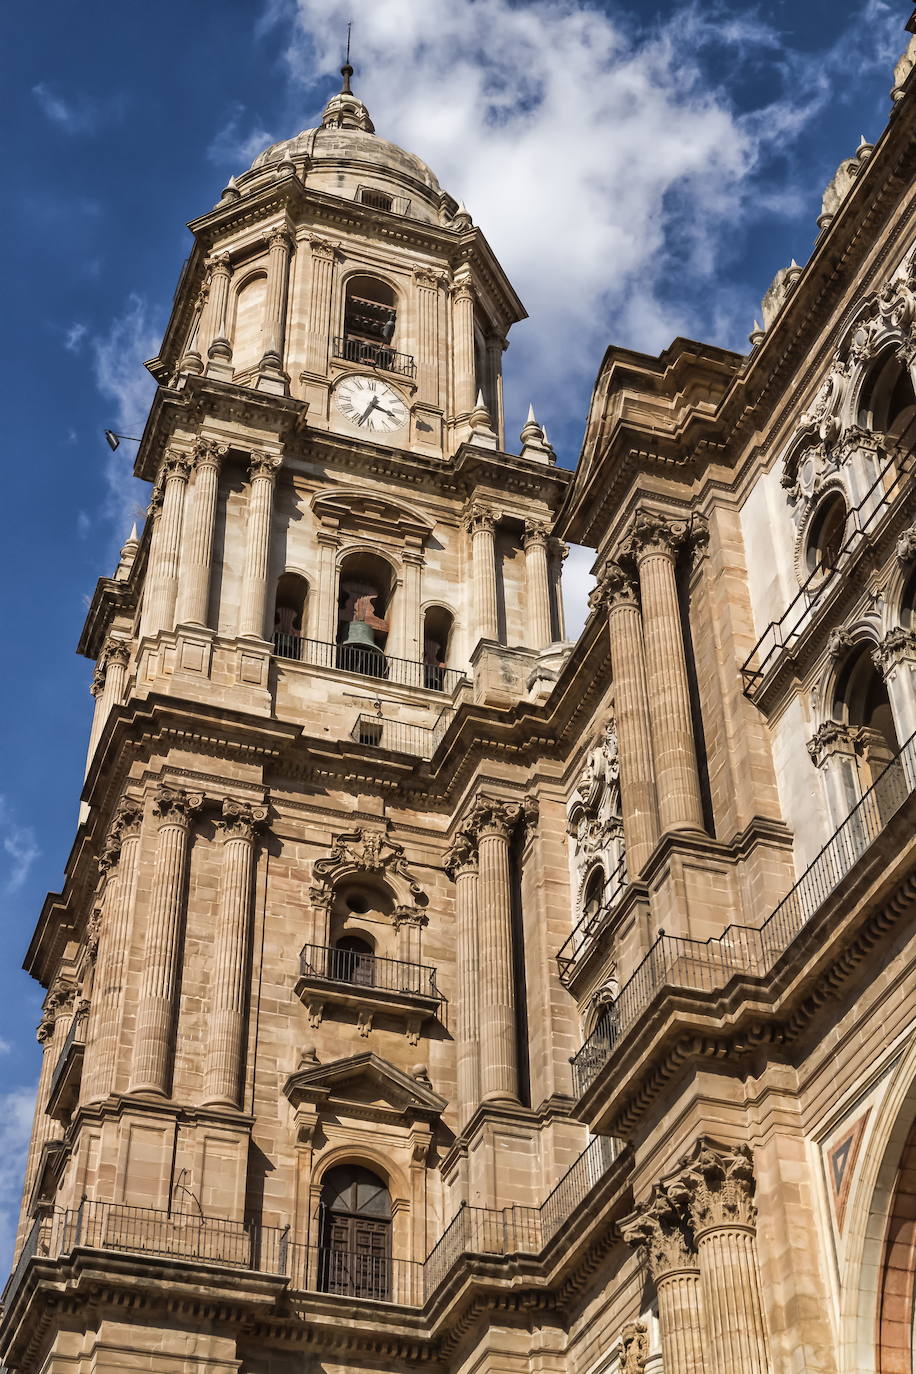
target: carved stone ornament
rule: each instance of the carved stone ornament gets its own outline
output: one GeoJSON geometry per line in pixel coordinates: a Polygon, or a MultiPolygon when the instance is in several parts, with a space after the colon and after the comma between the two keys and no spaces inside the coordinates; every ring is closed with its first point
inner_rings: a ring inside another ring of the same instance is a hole
{"type": "Polygon", "coordinates": [[[846,627],[836,627],[829,634],[827,644],[827,653],[832,660],[836,660],[851,649],[855,642],[854,637],[846,627]]]}
{"type": "Polygon", "coordinates": [[[193,452],[193,458],[196,467],[213,467],[218,469],[221,463],[229,451],[229,445],[215,440],[201,437],[196,440],[193,452]]]}
{"type": "Polygon", "coordinates": [[[397,877],[405,884],[416,905],[426,905],[426,895],[412,874],[405,856],[403,845],[391,839],[385,832],[360,827],[351,831],[341,833],[334,838],[330,853],[314,862],[313,875],[319,881],[313,889],[313,897],[320,898],[315,904],[328,900],[335,881],[341,873],[354,870],[383,877],[397,877]]]}
{"type": "Polygon", "coordinates": [[[452,299],[455,303],[462,302],[468,302],[473,303],[476,298],[472,284],[467,280],[456,281],[451,288],[451,295],[452,299]]]}
{"type": "Polygon", "coordinates": [[[249,473],[252,481],[258,478],[263,478],[274,481],[282,463],[281,456],[264,451],[257,450],[250,452],[249,473]]]}
{"type": "Polygon", "coordinates": [[[224,251],[219,253],[212,255],[206,260],[206,266],[209,272],[211,279],[221,276],[228,278],[232,275],[232,267],[230,255],[224,251]]]}
{"type": "Polygon", "coordinates": [[[192,469],[193,463],[191,455],[176,449],[169,449],[163,459],[160,470],[160,474],[164,485],[173,480],[187,482],[192,469]]]}
{"type": "Polygon", "coordinates": [[[621,1338],[620,1374],[641,1374],[645,1369],[649,1353],[648,1332],[646,1324],[641,1321],[626,1323],[622,1330],[621,1338]]]}
{"type": "Polygon", "coordinates": [[[905,660],[916,661],[916,631],[897,626],[889,632],[873,651],[872,656],[875,665],[881,675],[886,678],[905,660]]]}
{"type": "Polygon", "coordinates": [[[340,251],[340,243],[317,235],[309,235],[308,239],[312,257],[333,261],[340,251]]]}
{"type": "Polygon", "coordinates": [[[506,802],[488,796],[478,796],[461,826],[461,833],[478,846],[482,838],[494,835],[507,839],[518,824],[528,826],[537,823],[538,807],[535,798],[525,796],[521,802],[506,802]]]}
{"type": "Polygon", "coordinates": [[[525,549],[532,545],[539,544],[546,548],[550,537],[551,527],[548,523],[533,521],[525,521],[522,542],[525,549]]]}
{"type": "Polygon", "coordinates": [[[293,237],[288,228],[284,226],[275,226],[264,235],[264,241],[268,249],[276,247],[288,251],[292,248],[293,242],[293,237]]]}
{"type": "Polygon", "coordinates": [[[599,864],[607,876],[617,872],[624,855],[624,837],[620,801],[618,744],[615,723],[612,718],[606,722],[601,734],[590,749],[569,806],[568,826],[573,852],[573,862],[576,875],[576,899],[580,912],[588,879],[599,864]]]}
{"type": "Polygon", "coordinates": [[[646,557],[661,555],[673,558],[690,534],[690,525],[686,520],[669,517],[657,511],[642,509],[636,512],[630,533],[623,545],[624,554],[637,562],[646,557]]]}
{"type": "Polygon", "coordinates": [[[171,824],[185,827],[189,826],[194,815],[202,808],[205,799],[203,794],[188,793],[182,790],[163,785],[158,790],[153,806],[153,812],[161,826],[171,824]]]}
{"type": "Polygon", "coordinates": [[[100,870],[106,871],[113,867],[119,860],[123,843],[126,838],[139,834],[143,814],[141,804],[130,797],[125,797],[119,802],[107,834],[98,862],[100,870]]]}
{"type": "Polygon", "coordinates": [[[443,861],[443,867],[453,882],[465,873],[477,873],[478,865],[476,847],[472,838],[468,833],[459,831],[454,842],[445,853],[443,861]]]}
{"type": "Polygon", "coordinates": [[[857,729],[835,721],[826,721],[817,730],[812,738],[807,742],[806,747],[814,765],[819,768],[830,755],[837,752],[849,753],[855,750],[858,733],[857,729]]]}
{"type": "Polygon", "coordinates": [[[392,912],[392,922],[395,930],[399,930],[404,925],[422,928],[428,924],[428,917],[425,912],[420,909],[404,905],[397,905],[392,912]]]}
{"type": "Polygon", "coordinates": [[[912,525],[900,535],[895,546],[895,553],[898,560],[902,563],[908,563],[916,559],[916,525],[912,525]]]}
{"type": "Polygon", "coordinates": [[[751,1152],[747,1146],[720,1149],[701,1139],[677,1180],[678,1193],[670,1183],[667,1189],[672,1198],[686,1207],[697,1240],[707,1231],[731,1227],[754,1228],[757,1212],[753,1198],[755,1183],[751,1152]]]}
{"type": "Polygon", "coordinates": [[[637,592],[634,577],[617,562],[606,562],[598,576],[596,585],[589,595],[589,605],[593,611],[604,608],[609,610],[619,605],[637,606],[637,592]]]}
{"type": "Polygon", "coordinates": [[[430,290],[435,290],[447,284],[447,278],[444,273],[430,268],[422,267],[415,267],[413,273],[415,283],[422,288],[430,290]]]}
{"type": "Polygon", "coordinates": [[[640,1258],[656,1284],[673,1273],[697,1268],[698,1262],[694,1242],[684,1210],[662,1185],[656,1184],[646,1205],[619,1223],[620,1233],[626,1243],[637,1249],[640,1258]]]}
{"type": "Polygon", "coordinates": [[[849,371],[847,362],[837,357],[832,364],[830,370],[818,390],[810,406],[800,416],[800,428],[815,430],[823,443],[832,444],[840,435],[840,425],[836,412],[839,406],[849,371]]]}
{"type": "Polygon", "coordinates": [[[491,533],[494,531],[500,515],[491,506],[481,501],[474,501],[467,508],[463,517],[463,522],[465,530],[472,535],[483,529],[491,533]]]}
{"type": "Polygon", "coordinates": [[[268,810],[266,806],[254,806],[226,797],[222,802],[221,813],[216,825],[226,840],[242,839],[251,842],[267,818],[268,810]]]}
{"type": "Polygon", "coordinates": [[[37,1027],[36,1034],[37,1040],[44,1050],[48,1048],[53,1036],[55,1023],[52,1017],[44,1016],[37,1027]]]}

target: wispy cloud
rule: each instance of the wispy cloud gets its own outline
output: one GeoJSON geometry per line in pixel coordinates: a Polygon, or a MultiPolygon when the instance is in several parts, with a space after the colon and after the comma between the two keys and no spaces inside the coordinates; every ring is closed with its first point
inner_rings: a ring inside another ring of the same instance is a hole
{"type": "Polygon", "coordinates": [[[75,353],[80,351],[87,332],[87,327],[84,323],[76,322],[66,330],[63,342],[63,346],[67,351],[75,353]]]}
{"type": "Polygon", "coordinates": [[[8,894],[18,891],[25,883],[32,865],[41,852],[39,848],[34,830],[31,826],[21,824],[7,799],[0,795],[0,847],[3,857],[3,886],[8,894]]]}
{"type": "Polygon", "coordinates": [[[117,94],[100,101],[81,93],[66,96],[42,81],[32,87],[32,93],[42,112],[51,124],[66,134],[72,136],[92,134],[110,117],[123,107],[123,97],[117,94]]]}
{"type": "MultiPolygon", "coordinates": [[[[131,295],[123,312],[113,320],[105,333],[91,340],[95,381],[99,391],[112,406],[109,425],[119,433],[140,436],[155,386],[143,362],[155,354],[161,341],[161,330],[146,300],[136,295],[131,295]]],[[[124,445],[108,456],[105,473],[108,496],[104,515],[126,528],[137,513],[139,488],[132,475],[134,445],[124,445]]]]}
{"type": "Polygon", "coordinates": [[[226,121],[213,138],[207,150],[207,157],[212,163],[235,174],[247,170],[256,155],[277,140],[275,135],[264,129],[258,121],[246,119],[247,111],[244,105],[238,102],[233,105],[226,121]]]}
{"type": "Polygon", "coordinates": [[[35,1089],[22,1087],[0,1094],[0,1272],[7,1273],[11,1265],[23,1183],[23,1175],[34,1110],[35,1089]]]}

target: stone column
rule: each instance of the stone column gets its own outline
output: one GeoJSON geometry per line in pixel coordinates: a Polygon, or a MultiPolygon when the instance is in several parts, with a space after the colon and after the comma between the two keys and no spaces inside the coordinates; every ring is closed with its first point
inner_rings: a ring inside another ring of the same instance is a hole
{"type": "Polygon", "coordinates": [[[679,1210],[662,1186],[656,1185],[646,1206],[620,1222],[619,1228],[624,1240],[636,1248],[656,1287],[665,1374],[706,1374],[704,1322],[698,1258],[690,1231],[679,1210]]]}
{"type": "MultiPolygon", "coordinates": [[[[221,253],[209,258],[210,278],[208,301],[204,319],[201,328],[201,337],[206,347],[209,363],[228,365],[232,361],[232,346],[228,337],[228,313],[229,291],[232,270],[228,253],[221,253]]],[[[207,372],[214,371],[208,363],[207,372]]]]}
{"type": "Polygon", "coordinates": [[[550,586],[547,555],[550,527],[543,523],[525,521],[523,540],[526,563],[526,584],[529,619],[529,632],[528,641],[531,647],[540,650],[553,642],[550,586]]]}
{"type": "MultiPolygon", "coordinates": [[[[403,555],[403,582],[400,592],[400,603],[398,616],[400,629],[400,652],[405,659],[418,664],[423,661],[423,635],[421,605],[422,599],[421,584],[424,559],[422,548],[405,548],[403,555]]],[[[419,672],[414,685],[424,685],[423,675],[419,672]]]]}
{"type": "Polygon", "coordinates": [[[250,463],[250,483],[246,535],[246,550],[243,577],[239,634],[264,638],[269,573],[273,498],[276,476],[282,461],[281,456],[263,452],[253,452],[250,463]]]}
{"type": "Polygon", "coordinates": [[[189,527],[184,541],[182,573],[177,616],[177,623],[205,627],[208,621],[213,541],[221,464],[228,451],[228,446],[212,440],[199,440],[194,451],[195,480],[193,488],[189,527]]]}
{"type": "Polygon", "coordinates": [[[126,797],[119,805],[99,861],[100,867],[108,874],[104,897],[102,924],[100,929],[82,1091],[84,1101],[91,1102],[103,1099],[116,1090],[119,1048],[132,918],[137,883],[142,810],[138,802],[126,797]]]}
{"type": "Polygon", "coordinates": [[[475,845],[470,834],[460,832],[454,844],[445,856],[445,868],[455,885],[456,947],[458,994],[456,1007],[457,1025],[457,1086],[458,1124],[461,1129],[472,1114],[480,1098],[480,1042],[478,1033],[480,960],[477,899],[478,877],[478,863],[475,845]]]}
{"type": "Polygon", "coordinates": [[[130,655],[130,646],[128,642],[111,636],[107,640],[99,657],[90,689],[95,701],[85,773],[89,771],[101,733],[113,707],[123,703],[130,655]]]}
{"type": "Polygon", "coordinates": [[[264,330],[265,351],[260,361],[259,372],[271,374],[282,374],[289,275],[289,267],[293,241],[289,230],[284,227],[276,227],[267,234],[268,256],[264,330]]]}
{"type": "Polygon", "coordinates": [[[592,598],[592,606],[607,606],[614,693],[614,710],[617,729],[622,809],[628,872],[631,880],[637,878],[658,841],[658,818],[641,618],[634,585],[628,574],[617,564],[609,563],[604,568],[592,598]]]}
{"type": "MultiPolygon", "coordinates": [[[[820,726],[806,746],[814,766],[822,772],[826,790],[829,815],[834,829],[841,826],[855,806],[860,796],[858,753],[858,728],[827,720],[820,726]]],[[[867,843],[861,822],[848,831],[859,851],[867,843]]]]}
{"type": "Polygon", "coordinates": [[[759,1282],[755,1239],[756,1209],[753,1201],[754,1179],[749,1148],[717,1149],[701,1139],[676,1184],[668,1185],[668,1192],[688,1214],[698,1250],[710,1374],[769,1374],[770,1366],[759,1282]]]}
{"type": "Polygon", "coordinates": [[[417,290],[418,319],[417,340],[418,353],[417,366],[418,400],[437,407],[441,404],[439,371],[440,346],[439,329],[439,309],[440,291],[445,279],[442,273],[428,268],[414,268],[414,279],[417,290]]]}
{"type": "Polygon", "coordinates": [[[243,1084],[242,1052],[250,968],[250,938],[252,918],[252,894],[256,832],[268,815],[266,807],[252,807],[225,798],[219,826],[224,838],[219,912],[214,941],[214,955],[210,1013],[204,1081],[204,1103],[235,1108],[241,1106],[243,1084]]]}
{"type": "MultiPolygon", "coordinates": [[[[891,630],[873,651],[873,659],[887,686],[898,740],[902,747],[916,731],[916,631],[898,627],[891,630]]],[[[913,770],[907,759],[904,764],[910,767],[909,777],[910,787],[914,786],[913,770]]]]}
{"type": "Polygon", "coordinates": [[[565,610],[562,587],[562,565],[569,553],[569,546],[562,540],[553,537],[550,542],[549,550],[551,581],[553,591],[557,624],[558,639],[561,643],[566,640],[566,631],[565,610]]]}
{"type": "Polygon", "coordinates": [[[510,835],[515,824],[527,816],[527,805],[507,804],[491,798],[479,798],[474,805],[465,830],[477,840],[478,858],[477,904],[479,948],[482,954],[479,972],[479,995],[480,1085],[482,1101],[513,1102],[518,1100],[518,1080],[509,851],[510,835]]]}
{"type": "Polygon", "coordinates": [[[309,241],[311,256],[311,286],[308,301],[306,363],[306,371],[323,376],[327,374],[329,341],[331,332],[331,308],[338,244],[311,234],[309,241]]]}
{"type": "Polygon", "coordinates": [[[153,881],[147,917],[146,944],[142,969],[129,1091],[167,1095],[170,1085],[177,986],[182,936],[183,908],[190,846],[189,842],[192,819],[203,803],[203,796],[189,794],[161,786],[152,810],[159,826],[153,881]]]}
{"type": "Polygon", "coordinates": [[[152,636],[163,630],[170,631],[174,628],[184,507],[187,485],[192,463],[190,455],[177,450],[169,450],[162,463],[158,481],[162,491],[162,506],[158,518],[147,571],[142,630],[142,636],[152,636]]]}
{"type": "Polygon", "coordinates": [[[475,644],[478,639],[498,640],[498,618],[495,549],[495,529],[498,517],[496,512],[484,503],[475,500],[468,509],[464,518],[465,528],[471,536],[475,625],[472,639],[475,644]]]}
{"type": "Polygon", "coordinates": [[[649,707],[655,763],[655,776],[661,832],[684,829],[701,832],[704,826],[675,569],[676,552],[687,536],[687,526],[684,522],[669,521],[654,512],[639,511],[626,549],[638,566],[641,596],[649,707]]]}
{"type": "Polygon", "coordinates": [[[453,414],[457,417],[468,416],[474,407],[478,388],[476,373],[474,316],[475,312],[475,296],[473,288],[468,280],[462,280],[454,285],[451,292],[452,307],[453,369],[453,414]]]}
{"type": "Polygon", "coordinates": [[[57,980],[46,997],[42,1018],[37,1029],[37,1038],[42,1047],[42,1058],[26,1164],[23,1194],[16,1244],[17,1257],[31,1224],[28,1208],[44,1144],[56,1134],[62,1134],[59,1124],[45,1112],[51,1083],[62,1044],[67,1034],[76,999],[76,988],[57,980]]]}
{"type": "Polygon", "coordinates": [[[341,542],[336,527],[332,528],[319,528],[316,534],[319,564],[318,574],[317,613],[312,636],[321,643],[333,645],[336,640],[338,612],[338,601],[336,557],[341,542]]]}
{"type": "Polygon", "coordinates": [[[502,368],[502,354],[507,346],[506,340],[497,334],[491,332],[486,341],[486,360],[491,413],[491,418],[496,429],[500,449],[505,450],[505,433],[502,368]]]}

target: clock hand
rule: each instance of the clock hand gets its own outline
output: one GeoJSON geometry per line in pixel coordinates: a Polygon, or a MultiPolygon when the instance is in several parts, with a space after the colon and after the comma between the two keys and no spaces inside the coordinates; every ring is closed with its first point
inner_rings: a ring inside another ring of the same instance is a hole
{"type": "Polygon", "coordinates": [[[358,425],[362,425],[374,409],[378,407],[378,402],[377,398],[373,398],[369,405],[361,416],[358,421],[358,425]]]}

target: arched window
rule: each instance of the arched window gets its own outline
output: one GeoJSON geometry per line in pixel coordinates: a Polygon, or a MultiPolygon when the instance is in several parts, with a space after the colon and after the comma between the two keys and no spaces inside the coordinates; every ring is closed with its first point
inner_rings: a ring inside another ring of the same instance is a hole
{"type": "Polygon", "coordinates": [[[453,625],[453,615],[443,607],[434,606],[427,609],[424,616],[423,646],[424,686],[436,690],[444,690],[453,625]]]}
{"type": "Polygon", "coordinates": [[[321,1243],[319,1273],[319,1286],[322,1291],[354,1297],[387,1301],[391,1291],[391,1199],[385,1183],[370,1170],[358,1165],[343,1165],[331,1169],[324,1178],[321,1191],[321,1243]]]}
{"type": "Polygon", "coordinates": [[[330,965],[329,976],[335,980],[367,987],[375,986],[376,963],[374,949],[367,939],[354,935],[345,935],[338,940],[330,952],[330,965]]]}
{"type": "Polygon", "coordinates": [[[260,274],[248,279],[237,293],[235,300],[235,315],[233,331],[233,368],[236,373],[248,372],[258,367],[264,352],[263,332],[267,292],[267,277],[260,274]]]}
{"type": "Polygon", "coordinates": [[[891,353],[878,359],[862,390],[859,403],[858,422],[861,427],[886,435],[889,443],[912,449],[916,443],[916,394],[908,365],[891,353]]]}
{"type": "Polygon", "coordinates": [[[384,651],[388,636],[393,577],[391,567],[382,559],[369,553],[354,553],[344,558],[340,569],[338,603],[337,666],[348,671],[361,673],[375,677],[386,677],[389,671],[384,651]]]}
{"type": "Polygon", "coordinates": [[[872,644],[860,644],[851,654],[837,679],[833,710],[833,718],[855,729],[860,790],[864,792],[880,779],[876,792],[876,802],[882,818],[893,813],[899,803],[899,794],[902,778],[899,762],[888,767],[899,751],[899,743],[887,688],[872,659],[872,644]]]}
{"type": "Polygon", "coordinates": [[[278,580],[275,603],[273,634],[275,652],[278,656],[298,660],[302,658],[302,649],[307,627],[306,616],[308,585],[304,578],[294,573],[284,573],[278,580]]]}
{"type": "Polygon", "coordinates": [[[583,899],[583,919],[590,924],[597,917],[604,903],[606,881],[603,869],[597,868],[592,873],[587,882],[583,899]]]}
{"type": "Polygon", "coordinates": [[[827,495],[815,510],[811,520],[805,548],[805,561],[808,574],[819,574],[824,577],[835,567],[844,542],[847,519],[847,508],[845,500],[841,492],[834,490],[827,495]]]}
{"type": "Polygon", "coordinates": [[[397,322],[397,299],[393,289],[384,282],[369,276],[356,276],[347,281],[344,320],[344,335],[338,353],[351,361],[392,369],[395,357],[394,341],[397,322]]]}

